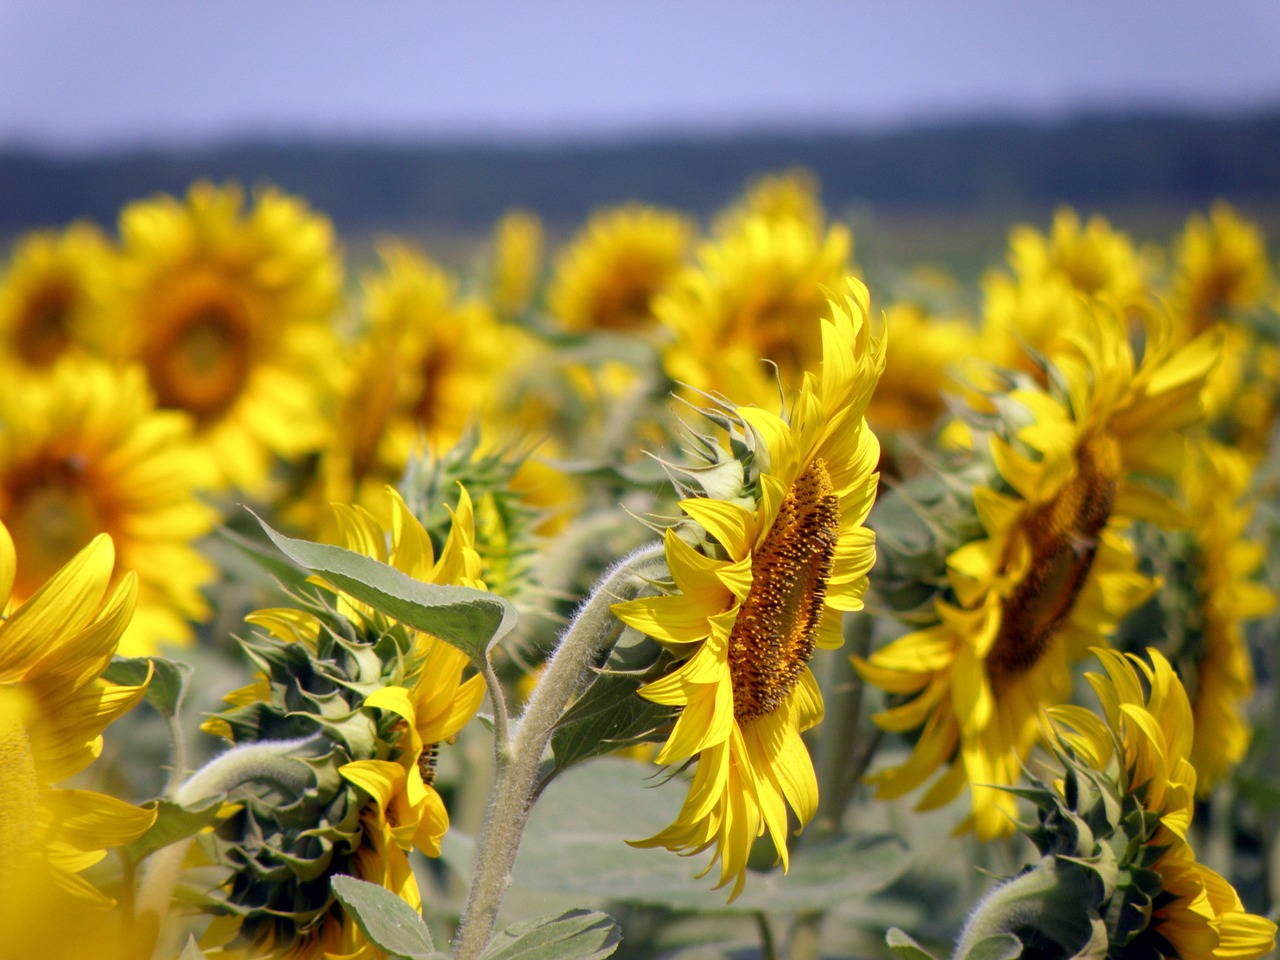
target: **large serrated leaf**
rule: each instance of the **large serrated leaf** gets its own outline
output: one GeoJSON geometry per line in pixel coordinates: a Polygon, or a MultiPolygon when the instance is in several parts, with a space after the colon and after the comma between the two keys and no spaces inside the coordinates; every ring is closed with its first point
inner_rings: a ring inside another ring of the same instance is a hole
{"type": "Polygon", "coordinates": [[[151,827],[142,835],[125,846],[125,853],[135,863],[157,850],[193,836],[214,822],[222,803],[220,796],[185,806],[164,799],[157,801],[157,818],[151,827]]]}
{"type": "Polygon", "coordinates": [[[635,902],[681,910],[739,913],[801,911],[829,908],[866,898],[894,881],[908,865],[909,856],[900,838],[887,835],[843,837],[792,849],[790,873],[750,871],[743,895],[728,905],[726,890],[712,890],[716,878],[695,876],[706,863],[660,850],[632,848],[625,842],[653,835],[675,819],[688,788],[684,781],[663,783],[660,768],[650,764],[603,757],[565,772],[552,783],[533,811],[515,867],[515,882],[543,891],[635,902]]]}
{"type": "Polygon", "coordinates": [[[673,708],[649,702],[636,693],[645,679],[632,674],[605,673],[597,677],[585,693],[575,701],[558,723],[551,740],[555,773],[573,765],[653,738],[655,734],[669,728],[675,714],[673,708]]]}
{"type": "Polygon", "coordinates": [[[471,588],[423,583],[388,565],[343,548],[288,537],[279,533],[258,517],[265,532],[287,558],[320,575],[336,588],[404,624],[431,634],[456,647],[477,663],[483,663],[487,647],[514,628],[516,617],[515,607],[499,596],[471,588]]]}
{"type": "Polygon", "coordinates": [[[362,932],[374,945],[396,957],[406,957],[412,960],[427,960],[444,955],[437,952],[427,927],[420,915],[406,902],[384,887],[349,876],[334,876],[330,882],[335,896],[354,919],[362,932]]]}
{"type": "Polygon", "coordinates": [[[915,940],[898,928],[890,928],[886,935],[886,942],[894,956],[900,960],[936,960],[933,956],[922,948],[915,940]]]}
{"type": "Polygon", "coordinates": [[[129,686],[136,686],[146,681],[149,671],[151,676],[145,695],[146,700],[150,703],[163,715],[170,718],[175,716],[181,705],[187,684],[193,669],[190,665],[157,657],[124,658],[116,657],[102,674],[104,679],[112,683],[129,686]]]}
{"type": "Polygon", "coordinates": [[[619,926],[607,915],[596,911],[572,910],[559,916],[522,923],[509,927],[495,936],[482,956],[482,960],[600,960],[613,954],[621,940],[619,926]]]}

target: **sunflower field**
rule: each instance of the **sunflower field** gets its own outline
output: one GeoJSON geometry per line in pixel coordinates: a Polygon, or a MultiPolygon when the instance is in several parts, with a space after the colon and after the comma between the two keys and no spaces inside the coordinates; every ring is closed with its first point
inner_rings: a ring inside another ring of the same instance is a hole
{"type": "Polygon", "coordinates": [[[673,960],[1258,958],[1273,952],[1280,907],[1280,553],[1280,293],[1261,229],[1225,203],[1192,215],[1168,242],[1138,242],[1100,218],[1061,208],[1047,228],[1012,226],[1004,263],[972,282],[935,269],[864,269],[849,226],[824,211],[814,179],[799,171],[762,177],[710,222],[638,203],[602,210],[557,244],[534,214],[512,210],[455,269],[406,238],[386,237],[363,259],[344,254],[329,220],[297,195],[207,182],[127,204],[113,233],[86,222],[18,237],[0,276],[0,955],[115,960],[429,960],[673,960]]]}

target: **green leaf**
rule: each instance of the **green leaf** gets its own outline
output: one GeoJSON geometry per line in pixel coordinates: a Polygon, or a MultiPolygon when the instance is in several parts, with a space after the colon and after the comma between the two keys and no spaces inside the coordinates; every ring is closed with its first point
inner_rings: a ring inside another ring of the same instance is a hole
{"type": "Polygon", "coordinates": [[[472,588],[423,583],[388,565],[343,548],[291,538],[279,533],[258,517],[267,535],[289,559],[320,575],[337,589],[406,625],[429,633],[457,647],[478,664],[483,663],[487,647],[514,628],[516,617],[515,607],[499,596],[472,588]]]}
{"type": "Polygon", "coordinates": [[[349,876],[334,876],[330,883],[336,897],[355,920],[359,928],[374,945],[395,956],[421,960],[444,956],[436,951],[427,927],[419,914],[406,902],[384,887],[349,876]]]}
{"type": "Polygon", "coordinates": [[[886,935],[886,941],[891,951],[898,960],[936,960],[933,956],[923,949],[915,940],[898,928],[890,928],[886,935]]]}
{"type": "Polygon", "coordinates": [[[604,758],[570,769],[551,783],[532,813],[514,869],[514,882],[541,891],[636,902],[682,910],[745,914],[761,910],[773,912],[819,910],[862,900],[893,882],[908,866],[909,858],[902,840],[890,835],[847,836],[792,849],[790,874],[784,876],[780,869],[764,872],[750,871],[743,894],[732,904],[726,904],[726,889],[713,890],[718,875],[695,878],[707,861],[677,856],[666,851],[632,848],[624,842],[653,835],[675,819],[688,788],[684,781],[665,782],[658,766],[623,759],[604,758]]]}
{"type": "Polygon", "coordinates": [[[676,714],[675,709],[648,701],[638,695],[638,688],[653,677],[655,664],[662,657],[662,647],[637,631],[626,629],[611,651],[604,669],[597,671],[590,685],[571,705],[558,722],[551,740],[553,760],[548,776],[554,776],[570,766],[639,743],[658,740],[670,729],[676,714]]]}
{"type": "Polygon", "coordinates": [[[148,670],[152,671],[151,679],[144,696],[163,716],[170,718],[175,716],[181,705],[189,679],[194,669],[190,665],[158,657],[126,658],[116,657],[102,676],[109,682],[122,685],[135,686],[146,681],[148,670]]]}
{"type": "Polygon", "coordinates": [[[962,960],[1014,960],[1022,954],[1023,944],[1017,936],[1009,933],[1003,933],[984,938],[973,945],[962,960]]]}
{"type": "Polygon", "coordinates": [[[125,846],[125,853],[135,863],[157,850],[193,836],[214,822],[222,803],[221,797],[216,797],[191,805],[184,806],[165,799],[157,801],[157,819],[145,833],[125,846]]]}
{"type": "Polygon", "coordinates": [[[572,910],[559,916],[521,923],[508,928],[495,936],[482,956],[482,960],[600,960],[613,954],[621,940],[619,926],[607,915],[596,911],[572,910]]]}

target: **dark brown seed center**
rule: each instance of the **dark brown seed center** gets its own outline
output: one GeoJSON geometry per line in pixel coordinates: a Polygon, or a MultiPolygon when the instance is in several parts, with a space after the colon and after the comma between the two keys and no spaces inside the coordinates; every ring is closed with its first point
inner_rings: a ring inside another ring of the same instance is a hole
{"type": "Polygon", "coordinates": [[[1086,582],[1096,556],[1100,536],[1111,518],[1121,466],[1118,444],[1114,438],[1104,435],[1087,440],[1078,449],[1076,471],[1053,500],[1037,507],[1022,518],[1012,540],[1022,537],[1030,544],[1031,562],[1024,577],[1003,604],[1000,632],[986,659],[989,676],[994,685],[1017,677],[1032,668],[1048,650],[1055,635],[1067,621],[1086,582]]]}
{"type": "Polygon", "coordinates": [[[728,656],[737,722],[742,723],[770,714],[784,702],[812,656],[839,534],[839,503],[824,461],[816,458],[793,483],[752,562],[752,586],[742,603],[728,642],[728,656]]]}

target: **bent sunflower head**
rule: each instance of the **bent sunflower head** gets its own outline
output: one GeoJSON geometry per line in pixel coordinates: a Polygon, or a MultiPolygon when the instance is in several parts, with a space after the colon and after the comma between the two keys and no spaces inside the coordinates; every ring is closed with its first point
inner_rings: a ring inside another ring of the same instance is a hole
{"type": "Polygon", "coordinates": [[[1187,838],[1195,810],[1196,769],[1189,760],[1194,734],[1192,711],[1186,693],[1169,663],[1155,650],[1148,651],[1150,664],[1135,656],[1098,649],[1106,674],[1085,674],[1102,705],[1102,716],[1075,705],[1056,706],[1047,711],[1067,769],[1067,778],[1026,791],[1041,807],[1040,827],[1030,834],[1044,853],[1054,848],[1059,825],[1073,819],[1089,823],[1092,849],[1064,852],[1091,857],[1104,865],[1110,881],[1105,901],[1098,907],[1098,920],[1107,936],[1107,956],[1211,957],[1250,960],[1274,950],[1276,927],[1270,920],[1247,912],[1233,887],[1212,869],[1198,862],[1187,838]],[[1092,790],[1068,789],[1068,784],[1094,784],[1092,790]],[[1109,846],[1111,857],[1096,856],[1109,846]]]}
{"type": "Polygon", "coordinates": [[[720,886],[733,882],[733,897],[743,889],[748,855],[756,837],[768,833],[786,869],[788,806],[803,826],[816,810],[817,786],[812,764],[799,734],[822,719],[822,697],[808,665],[814,649],[839,647],[843,612],[860,609],[874,555],[873,535],[863,524],[876,494],[879,444],[865,422],[866,407],[884,363],[883,342],[870,339],[866,287],[850,279],[847,298],[832,302],[833,318],[822,322],[822,376],[807,375],[786,418],[755,407],[737,407],[724,419],[742,457],[705,476],[738,476],[736,492],[704,478],[707,493],[680,502],[686,518],[666,531],[666,558],[671,577],[670,592],[614,605],[618,619],[660,641],[680,659],[678,668],[641,688],[642,697],[682,709],[656,763],[698,764],[687,800],[673,825],[637,845],[660,846],[686,855],[713,848],[712,866],[720,860],[720,886]]]}
{"type": "MultiPolygon", "coordinates": [[[[297,751],[306,768],[301,789],[251,782],[229,798],[241,803],[208,840],[213,860],[232,869],[223,887],[227,916],[216,922],[205,942],[222,944],[215,956],[264,958],[381,957],[335,901],[329,886],[333,875],[349,874],[384,887],[419,910],[420,895],[407,854],[414,848],[434,857],[450,821],[435,784],[437,749],[451,740],[478,709],[485,689],[479,675],[463,680],[466,656],[434,636],[406,627],[339,593],[330,606],[261,610],[247,619],[268,632],[242,641],[260,672],[254,684],[228,695],[229,709],[205,722],[204,729],[240,745],[262,740],[307,738],[297,751]]],[[[337,527],[342,545],[426,582],[482,587],[469,497],[462,490],[449,535],[439,551],[397,494],[391,493],[391,524],[383,525],[361,507],[338,507],[337,527]]]]}
{"type": "Polygon", "coordinates": [[[922,728],[909,759],[872,777],[882,798],[899,797],[941,772],[920,803],[925,809],[946,804],[969,785],[974,796],[971,824],[983,839],[1011,832],[1016,799],[1004,788],[1019,781],[1022,764],[1039,738],[1040,707],[1064,702],[1070,694],[1070,665],[1115,631],[1120,620],[1149,596],[1154,584],[1137,569],[1137,556],[1125,533],[1133,518],[1172,528],[1186,524],[1185,512],[1148,480],[1176,476],[1185,450],[1182,430],[1204,417],[1200,396],[1217,355],[1213,338],[1172,349],[1167,324],[1153,316],[1141,362],[1136,361],[1120,311],[1095,303],[1081,329],[1067,332],[1063,346],[1052,355],[1054,392],[1024,388],[995,404],[1006,411],[990,438],[989,451],[998,482],[974,489],[973,504],[985,535],[953,551],[946,560],[950,598],[937,600],[935,624],[898,638],[856,665],[864,677],[897,698],[876,720],[883,728],[900,733],[922,728]]]}

